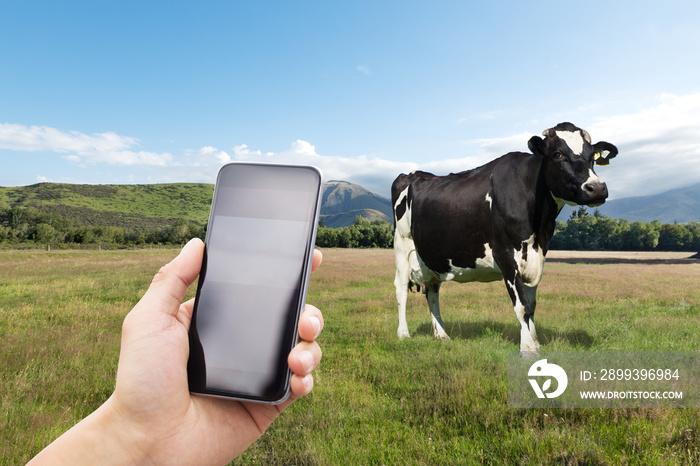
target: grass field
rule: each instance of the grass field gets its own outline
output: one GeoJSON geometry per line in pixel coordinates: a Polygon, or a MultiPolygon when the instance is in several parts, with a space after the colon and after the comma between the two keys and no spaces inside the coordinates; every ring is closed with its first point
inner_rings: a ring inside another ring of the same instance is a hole
{"type": "MultiPolygon", "coordinates": [[[[325,355],[315,374],[316,386],[312,394],[294,404],[235,464],[660,464],[696,464],[700,462],[700,409],[511,409],[507,407],[507,360],[509,352],[518,350],[519,328],[503,284],[444,284],[441,294],[442,313],[451,341],[433,340],[424,295],[410,294],[407,315],[412,338],[401,342],[396,338],[397,316],[393,284],[393,252],[389,250],[325,250],[324,264],[312,277],[308,301],[323,310],[327,327],[319,340],[325,355]]],[[[178,251],[0,252],[0,460],[4,464],[22,464],[49,442],[103,402],[113,389],[122,319],[145,290],[153,274],[178,251]]],[[[552,252],[538,293],[537,330],[544,349],[568,351],[620,350],[697,351],[700,338],[700,262],[683,259],[689,254],[577,255],[552,252]]]]}

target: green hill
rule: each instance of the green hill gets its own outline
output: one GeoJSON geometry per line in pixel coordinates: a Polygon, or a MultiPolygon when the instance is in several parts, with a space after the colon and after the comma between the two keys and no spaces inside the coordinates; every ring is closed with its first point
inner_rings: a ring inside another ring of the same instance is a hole
{"type": "Polygon", "coordinates": [[[322,215],[320,219],[326,227],[333,228],[340,228],[353,225],[357,216],[361,216],[371,222],[377,220],[383,220],[388,222],[392,221],[384,213],[370,209],[359,209],[342,213],[327,215],[322,215]]]}
{"type": "Polygon", "coordinates": [[[0,187],[0,211],[18,207],[33,207],[43,212],[52,213],[69,218],[73,224],[84,226],[113,226],[137,229],[155,228],[173,224],[180,218],[203,226],[207,222],[214,185],[208,184],[182,183],[172,184],[134,185],[86,185],[46,183],[22,187],[0,187]]]}
{"type": "MultiPolygon", "coordinates": [[[[180,219],[202,226],[207,224],[214,184],[183,183],[140,185],[91,185],[47,183],[21,187],[0,187],[0,211],[16,208],[34,208],[41,212],[67,218],[73,226],[94,227],[117,227],[136,230],[156,229],[175,224],[180,219]]],[[[385,220],[391,223],[391,206],[389,200],[375,194],[358,185],[342,181],[330,181],[324,185],[321,212],[321,218],[327,227],[338,228],[352,225],[358,215],[370,220],[385,220]]]]}

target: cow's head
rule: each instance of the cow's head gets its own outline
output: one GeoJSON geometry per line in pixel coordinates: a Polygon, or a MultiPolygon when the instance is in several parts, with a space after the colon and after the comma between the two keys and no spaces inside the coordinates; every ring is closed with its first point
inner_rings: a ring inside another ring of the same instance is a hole
{"type": "Polygon", "coordinates": [[[594,171],[594,164],[603,165],[608,165],[610,159],[616,156],[619,150],[613,145],[606,142],[591,143],[590,134],[570,123],[561,123],[543,132],[544,139],[537,136],[532,137],[528,142],[528,146],[535,155],[544,159],[544,176],[551,192],[554,197],[569,204],[574,204],[592,206],[602,205],[608,196],[608,192],[606,184],[600,180],[594,171]]]}

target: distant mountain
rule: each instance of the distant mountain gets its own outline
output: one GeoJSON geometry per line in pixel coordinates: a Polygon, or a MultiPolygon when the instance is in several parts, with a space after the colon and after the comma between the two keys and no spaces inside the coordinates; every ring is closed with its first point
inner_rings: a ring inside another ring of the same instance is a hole
{"type": "Polygon", "coordinates": [[[330,181],[325,183],[322,196],[321,219],[328,227],[337,228],[352,225],[355,218],[359,215],[371,221],[380,220],[392,221],[392,209],[390,200],[373,193],[359,185],[343,181],[330,181]]]}
{"type": "MultiPolygon", "coordinates": [[[[661,223],[684,223],[696,221],[700,221],[700,183],[690,186],[672,190],[657,195],[634,197],[612,200],[597,208],[602,214],[615,219],[624,218],[631,222],[650,222],[658,219],[661,223]]],[[[558,220],[567,220],[577,207],[567,207],[559,215],[558,220]]]]}
{"type": "Polygon", "coordinates": [[[700,183],[688,187],[676,189],[653,196],[647,196],[635,197],[613,200],[601,206],[601,212],[605,215],[615,218],[626,218],[631,222],[635,221],[650,222],[657,219],[662,223],[684,223],[692,221],[700,221],[700,183]]]}

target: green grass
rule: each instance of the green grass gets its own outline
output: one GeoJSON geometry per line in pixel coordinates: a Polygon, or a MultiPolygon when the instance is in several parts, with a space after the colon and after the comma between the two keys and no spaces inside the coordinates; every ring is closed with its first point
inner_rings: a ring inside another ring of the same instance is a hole
{"type": "MultiPolygon", "coordinates": [[[[444,284],[441,294],[442,313],[451,341],[434,340],[424,296],[416,293],[409,295],[408,320],[412,338],[401,341],[396,338],[397,316],[393,283],[393,252],[384,250],[326,250],[323,265],[313,274],[308,301],[323,310],[326,326],[319,341],[325,356],[315,372],[316,385],[312,394],[292,405],[255,444],[234,462],[238,464],[641,464],[697,464],[700,460],[700,409],[511,409],[507,407],[507,360],[509,352],[518,350],[519,328],[503,284],[444,284]]],[[[177,251],[102,252],[0,252],[0,451],[3,464],[20,464],[108,398],[114,385],[122,318],[145,290],[153,274],[177,251]]],[[[700,327],[700,263],[690,261],[686,264],[642,263],[574,264],[549,262],[539,292],[536,319],[541,344],[548,350],[577,351],[620,350],[698,350],[700,327]]]]}
{"type": "MultiPolygon", "coordinates": [[[[317,384],[312,394],[293,405],[293,415],[281,417],[259,443],[250,448],[237,462],[243,464],[514,464],[696,464],[700,458],[698,409],[618,409],[518,410],[507,408],[507,359],[509,352],[518,350],[519,328],[503,284],[444,284],[441,294],[442,315],[452,339],[446,342],[433,340],[425,298],[419,294],[410,294],[407,315],[412,338],[401,342],[396,338],[397,316],[393,285],[393,253],[389,251],[330,250],[312,280],[308,301],[323,309],[327,324],[321,339],[324,358],[315,375],[317,384]]],[[[573,351],[614,350],[697,350],[700,321],[700,263],[684,265],[584,264],[549,263],[540,289],[536,319],[541,343],[549,350],[573,351]]]]}
{"type": "Polygon", "coordinates": [[[158,251],[152,252],[65,252],[55,253],[33,252],[0,252],[0,377],[0,463],[5,464],[22,464],[47,444],[97,407],[110,395],[114,387],[122,322],[125,315],[140,298],[157,269],[175,255],[174,251],[158,251]]]}

